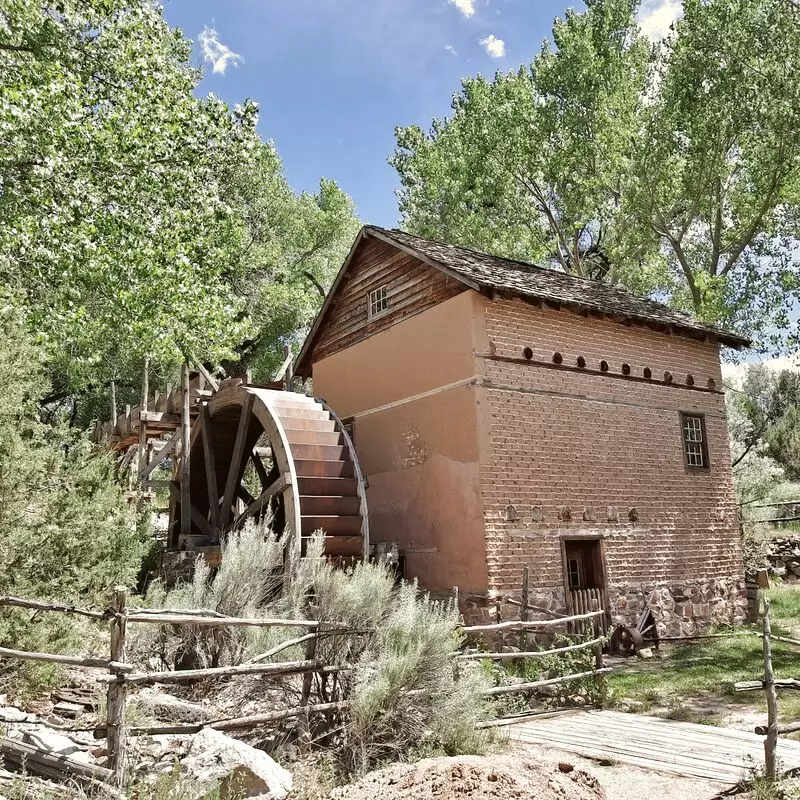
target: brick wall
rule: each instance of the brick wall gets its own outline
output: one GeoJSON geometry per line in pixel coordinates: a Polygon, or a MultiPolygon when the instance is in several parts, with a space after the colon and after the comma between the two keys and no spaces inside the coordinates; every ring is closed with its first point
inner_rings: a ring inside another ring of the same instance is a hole
{"type": "Polygon", "coordinates": [[[732,494],[728,440],[717,344],[506,299],[484,302],[488,351],[475,353],[483,386],[478,390],[481,433],[482,501],[486,526],[489,590],[518,593],[522,566],[528,565],[532,590],[564,590],[561,539],[566,536],[601,537],[608,588],[614,597],[639,596],[657,586],[673,586],[681,598],[680,611],[687,618],[700,617],[719,597],[737,596],[743,572],[737,519],[732,494]],[[680,421],[680,411],[705,414],[710,470],[693,472],[685,467],[680,421]],[[560,366],[553,363],[554,353],[560,354],[560,366]],[[607,372],[600,372],[600,361],[607,363],[607,372]],[[577,368],[578,357],[584,358],[585,366],[577,368]],[[641,377],[648,366],[651,379],[641,377]],[[630,375],[621,374],[625,363],[630,375]]]}

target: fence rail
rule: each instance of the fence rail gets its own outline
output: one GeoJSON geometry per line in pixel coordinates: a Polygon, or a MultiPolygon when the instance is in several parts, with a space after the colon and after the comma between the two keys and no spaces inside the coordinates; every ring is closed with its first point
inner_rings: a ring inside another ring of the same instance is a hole
{"type": "MultiPolygon", "coordinates": [[[[309,715],[343,710],[348,707],[348,701],[309,703],[310,676],[335,674],[355,669],[352,663],[326,664],[314,657],[317,643],[326,637],[365,634],[370,631],[349,629],[343,624],[276,618],[232,618],[208,609],[147,609],[127,606],[128,595],[126,587],[116,587],[109,610],[99,611],[14,597],[0,598],[0,607],[31,609],[37,612],[50,612],[80,615],[110,625],[110,658],[32,652],[0,648],[0,656],[106,670],[107,674],[96,676],[96,680],[107,685],[107,707],[105,723],[94,728],[95,738],[107,738],[108,769],[92,768],[95,778],[119,787],[125,783],[127,735],[194,734],[207,727],[223,731],[248,728],[296,717],[308,719],[309,715]],[[305,676],[301,705],[293,708],[241,717],[220,719],[194,725],[136,727],[126,725],[126,709],[129,687],[138,685],[185,682],[226,678],[244,675],[259,675],[268,679],[301,674],[305,676]],[[145,624],[210,627],[295,628],[304,634],[282,643],[242,664],[202,669],[142,672],[126,660],[126,643],[129,624],[145,624]],[[289,647],[303,644],[307,658],[298,661],[262,663],[289,647]]],[[[518,633],[520,647],[514,650],[457,652],[452,655],[457,662],[481,659],[504,660],[532,659],[584,650],[595,651],[595,669],[534,682],[495,687],[486,691],[488,696],[532,691],[541,687],[593,678],[600,684],[609,670],[602,665],[603,638],[594,634],[596,623],[605,611],[595,608],[585,613],[544,620],[528,621],[527,578],[524,574],[520,619],[483,625],[461,626],[460,630],[466,637],[495,633],[502,642],[506,633],[518,633]],[[531,651],[526,647],[528,634],[554,634],[560,629],[571,634],[581,623],[590,640],[531,651]]],[[[0,742],[0,750],[14,754],[14,739],[0,742]]],[[[63,771],[69,771],[71,764],[62,763],[63,771]]],[[[57,767],[41,764],[43,770],[57,767]]]]}

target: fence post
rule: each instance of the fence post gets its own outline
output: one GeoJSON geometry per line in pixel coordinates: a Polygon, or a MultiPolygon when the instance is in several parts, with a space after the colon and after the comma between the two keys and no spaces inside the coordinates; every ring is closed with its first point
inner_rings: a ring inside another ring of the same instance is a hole
{"type": "MultiPolygon", "coordinates": [[[[124,784],[125,772],[125,712],[127,688],[120,673],[114,673],[116,680],[109,683],[107,695],[107,742],[109,758],[109,767],[112,771],[116,785],[121,788],[124,784]]],[[[125,651],[127,604],[127,587],[119,586],[115,587],[112,605],[113,616],[111,626],[111,662],[125,662],[125,651]]]]}
{"type": "MultiPolygon", "coordinates": [[[[529,616],[528,612],[529,594],[529,570],[527,566],[523,568],[522,579],[521,605],[520,610],[520,620],[527,623],[529,616]]],[[[524,626],[520,633],[519,648],[524,653],[527,649],[527,634],[524,626]]]]}
{"type": "MultiPolygon", "coordinates": [[[[596,674],[596,685],[598,697],[598,705],[602,706],[605,692],[605,678],[604,674],[596,674]]],[[[604,667],[603,660],[603,644],[600,640],[595,647],[595,670],[599,672],[604,667]]],[[[593,627],[592,629],[593,635],[599,638],[602,636],[602,626],[596,624],[599,618],[593,618],[592,623],[593,627]]],[[[597,611],[601,610],[599,601],[595,599],[591,603],[591,611],[597,611]]]]}
{"type": "Polygon", "coordinates": [[[767,700],[768,719],[767,734],[764,744],[765,754],[765,774],[768,781],[774,781],[776,777],[776,750],[778,735],[778,720],[777,697],[775,686],[775,679],[772,662],[771,645],[771,635],[770,604],[769,599],[765,597],[763,601],[764,606],[763,623],[764,686],[767,700]]]}

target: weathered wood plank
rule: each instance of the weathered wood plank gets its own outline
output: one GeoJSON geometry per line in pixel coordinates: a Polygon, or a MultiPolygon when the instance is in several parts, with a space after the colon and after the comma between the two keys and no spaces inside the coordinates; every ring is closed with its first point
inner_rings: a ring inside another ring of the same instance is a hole
{"type": "MultiPolygon", "coordinates": [[[[745,776],[748,763],[760,763],[763,756],[762,743],[758,736],[747,732],[609,711],[592,711],[524,721],[508,726],[511,738],[521,743],[533,743],[577,753],[587,757],[617,760],[655,771],[733,783],[745,776]]],[[[779,754],[784,767],[800,766],[800,742],[780,740],[779,754]]]]}

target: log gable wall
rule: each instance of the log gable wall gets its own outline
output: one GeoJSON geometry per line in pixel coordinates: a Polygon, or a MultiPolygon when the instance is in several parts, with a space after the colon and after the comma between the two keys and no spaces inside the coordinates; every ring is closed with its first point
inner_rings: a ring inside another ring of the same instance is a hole
{"type": "Polygon", "coordinates": [[[467,287],[461,282],[378,239],[366,238],[355,253],[333,299],[316,337],[316,342],[307,362],[313,364],[409,317],[465,291],[467,287]],[[383,286],[387,286],[388,309],[374,318],[369,319],[369,293],[383,286]]]}

